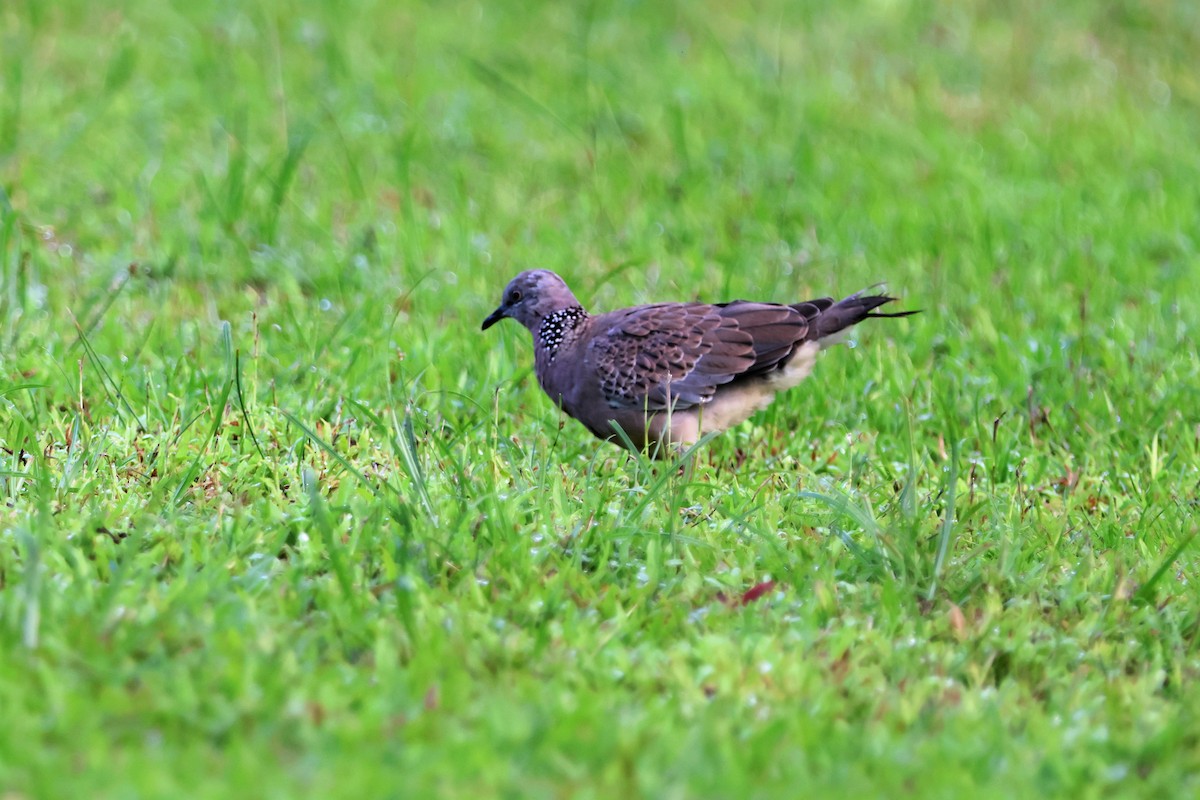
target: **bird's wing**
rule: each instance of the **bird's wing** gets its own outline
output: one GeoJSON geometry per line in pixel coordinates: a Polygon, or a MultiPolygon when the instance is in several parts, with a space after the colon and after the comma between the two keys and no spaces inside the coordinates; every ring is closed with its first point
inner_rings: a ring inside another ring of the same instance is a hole
{"type": "Polygon", "coordinates": [[[785,362],[809,331],[808,321],[801,312],[790,306],[737,301],[725,304],[673,303],[644,306],[606,314],[588,348],[587,358],[598,379],[600,393],[611,408],[637,408],[649,411],[689,408],[710,401],[718,387],[742,377],[766,372],[785,362]]]}

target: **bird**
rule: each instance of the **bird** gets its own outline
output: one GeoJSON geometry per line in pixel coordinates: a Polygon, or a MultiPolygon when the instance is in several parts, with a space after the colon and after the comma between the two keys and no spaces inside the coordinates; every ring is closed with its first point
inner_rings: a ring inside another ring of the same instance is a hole
{"type": "Polygon", "coordinates": [[[588,313],[559,274],[543,269],[522,271],[507,284],[498,307],[482,322],[482,331],[509,317],[524,325],[533,336],[535,373],[543,391],[569,416],[581,422],[595,437],[661,458],[695,444],[704,434],[724,432],[769,405],[777,394],[792,388],[809,376],[819,351],[848,337],[850,328],[866,319],[905,317],[918,311],[882,312],[875,310],[898,298],[862,291],[835,302],[830,296],[791,304],[737,300],[722,303],[666,302],[632,307],[596,314],[588,313]]]}

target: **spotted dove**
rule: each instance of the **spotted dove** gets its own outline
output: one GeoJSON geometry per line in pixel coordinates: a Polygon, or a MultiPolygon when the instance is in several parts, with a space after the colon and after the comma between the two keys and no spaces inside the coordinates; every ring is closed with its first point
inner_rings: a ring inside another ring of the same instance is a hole
{"type": "Polygon", "coordinates": [[[533,334],[536,373],[540,386],[568,414],[601,439],[629,444],[657,455],[696,441],[703,433],[725,431],[770,404],[776,393],[792,388],[809,375],[818,351],[845,338],[849,328],[869,317],[901,317],[917,312],[881,313],[874,310],[896,298],[858,293],[837,302],[828,297],[788,305],[737,300],[726,303],[658,303],[591,315],[581,305],[563,280],[550,270],[530,270],[517,275],[506,287],[500,306],[481,323],[484,331],[507,316],[523,324],[533,334]]]}

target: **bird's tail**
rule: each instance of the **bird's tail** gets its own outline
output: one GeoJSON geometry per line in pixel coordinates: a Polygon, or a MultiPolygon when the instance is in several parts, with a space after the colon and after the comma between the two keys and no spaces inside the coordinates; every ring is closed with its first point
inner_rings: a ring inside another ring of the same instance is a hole
{"type": "Polygon", "coordinates": [[[890,318],[903,317],[919,313],[919,310],[886,313],[875,311],[880,307],[898,299],[884,294],[868,295],[859,292],[835,303],[829,298],[797,304],[791,306],[810,320],[810,330],[807,340],[819,342],[823,347],[839,343],[848,335],[849,329],[868,318],[890,318]]]}

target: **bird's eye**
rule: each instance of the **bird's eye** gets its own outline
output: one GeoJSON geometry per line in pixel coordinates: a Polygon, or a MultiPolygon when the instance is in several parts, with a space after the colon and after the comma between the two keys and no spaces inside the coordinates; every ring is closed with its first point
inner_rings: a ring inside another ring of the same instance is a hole
{"type": "Polygon", "coordinates": [[[509,292],[508,299],[508,304],[516,304],[522,299],[522,295],[520,291],[515,289],[509,292]]]}

